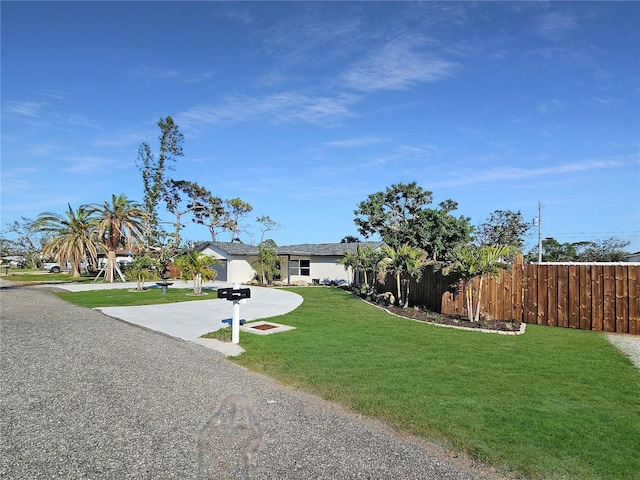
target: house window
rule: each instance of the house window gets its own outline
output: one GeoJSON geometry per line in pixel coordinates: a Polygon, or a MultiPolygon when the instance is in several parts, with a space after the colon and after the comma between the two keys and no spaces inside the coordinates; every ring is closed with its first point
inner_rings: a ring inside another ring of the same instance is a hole
{"type": "Polygon", "coordinates": [[[290,260],[290,276],[310,276],[310,260],[290,260]]]}

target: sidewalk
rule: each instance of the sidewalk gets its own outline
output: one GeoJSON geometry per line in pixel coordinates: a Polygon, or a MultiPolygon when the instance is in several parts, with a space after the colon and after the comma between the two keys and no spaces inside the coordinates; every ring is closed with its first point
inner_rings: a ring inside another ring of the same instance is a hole
{"type": "MultiPolygon", "coordinates": [[[[209,291],[208,299],[177,303],[127,307],[102,307],[96,309],[109,316],[181,339],[188,340],[219,351],[228,356],[241,354],[244,350],[238,345],[211,339],[199,338],[204,334],[228,326],[222,321],[232,318],[232,302],[217,297],[217,288],[231,287],[230,282],[204,282],[204,287],[216,289],[209,291]]],[[[250,286],[251,298],[240,304],[240,318],[248,322],[285,314],[297,308],[302,302],[302,297],[294,293],[273,288],[258,287],[250,286]]],[[[136,282],[117,282],[115,283],[68,284],[55,285],[58,288],[72,292],[115,289],[131,289],[136,287],[136,282]]],[[[192,284],[177,279],[170,288],[189,288],[192,284]]],[[[148,282],[147,286],[154,285],[148,282]]]]}

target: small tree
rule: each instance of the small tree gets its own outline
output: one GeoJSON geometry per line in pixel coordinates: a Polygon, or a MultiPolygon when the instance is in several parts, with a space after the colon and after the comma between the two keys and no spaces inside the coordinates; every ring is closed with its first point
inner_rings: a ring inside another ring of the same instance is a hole
{"type": "Polygon", "coordinates": [[[463,279],[465,283],[464,292],[467,306],[468,318],[470,322],[479,322],[481,294],[484,275],[488,274],[497,279],[500,270],[507,269],[509,265],[504,260],[518,251],[512,246],[490,245],[481,245],[481,246],[469,245],[456,247],[450,254],[450,264],[445,268],[445,272],[457,274],[463,279]],[[480,279],[477,291],[475,310],[475,319],[473,313],[474,309],[473,300],[473,281],[477,276],[480,279]]]}
{"type": "Polygon", "coordinates": [[[274,276],[279,272],[278,257],[276,251],[276,247],[274,241],[267,240],[258,245],[258,257],[256,261],[251,262],[252,267],[256,270],[257,274],[261,279],[262,285],[272,283],[274,276]]]}
{"type": "Polygon", "coordinates": [[[25,268],[38,268],[42,260],[44,247],[51,241],[51,233],[43,231],[37,221],[22,216],[19,221],[8,223],[2,233],[3,236],[11,236],[11,239],[5,238],[5,244],[11,254],[23,257],[24,259],[25,268]]]}
{"type": "Polygon", "coordinates": [[[129,266],[126,272],[135,278],[137,283],[136,290],[139,291],[144,291],[144,281],[155,276],[155,261],[148,255],[143,255],[135,258],[133,262],[129,266]]]}
{"type": "Polygon", "coordinates": [[[380,275],[381,279],[385,279],[387,274],[395,275],[396,281],[398,304],[404,308],[409,307],[409,287],[411,278],[418,280],[421,278],[424,267],[429,263],[426,258],[426,253],[422,250],[405,244],[395,249],[385,245],[381,246],[385,256],[380,263],[380,275]]]}
{"type": "Polygon", "coordinates": [[[349,275],[349,284],[351,285],[356,281],[353,277],[356,268],[357,268],[359,261],[357,254],[355,254],[349,251],[345,251],[344,256],[335,262],[343,266],[349,275]]]}
{"type": "Polygon", "coordinates": [[[181,270],[182,279],[186,281],[193,280],[193,284],[194,288],[193,293],[196,295],[202,295],[202,281],[215,280],[217,273],[212,267],[220,262],[215,257],[191,250],[176,258],[176,264],[181,270]]]}

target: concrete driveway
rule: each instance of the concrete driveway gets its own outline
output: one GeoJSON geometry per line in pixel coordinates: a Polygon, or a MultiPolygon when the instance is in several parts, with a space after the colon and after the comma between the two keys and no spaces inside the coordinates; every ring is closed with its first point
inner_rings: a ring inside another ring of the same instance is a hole
{"type": "MultiPolygon", "coordinates": [[[[210,289],[208,299],[177,303],[127,307],[104,307],[96,309],[109,316],[181,339],[193,341],[197,343],[220,351],[226,355],[236,355],[242,353],[243,349],[237,345],[220,342],[212,339],[201,339],[201,335],[228,326],[222,321],[231,319],[233,302],[217,298],[217,289],[233,286],[225,282],[206,282],[203,287],[210,289]]],[[[277,289],[251,286],[251,298],[240,304],[240,318],[248,322],[286,314],[299,306],[303,300],[301,296],[291,292],[277,289]]],[[[55,287],[68,291],[75,292],[91,290],[130,289],[137,287],[135,282],[119,282],[110,284],[99,283],[93,284],[62,284],[55,287]]],[[[189,288],[192,284],[177,280],[170,288],[189,288]]]]}

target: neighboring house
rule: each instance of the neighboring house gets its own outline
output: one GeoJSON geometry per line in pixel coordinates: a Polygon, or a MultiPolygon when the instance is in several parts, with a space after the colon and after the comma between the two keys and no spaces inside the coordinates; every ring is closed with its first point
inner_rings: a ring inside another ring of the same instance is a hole
{"type": "MultiPolygon", "coordinates": [[[[362,242],[360,243],[334,243],[294,245],[277,247],[277,254],[280,258],[280,282],[291,284],[299,282],[327,284],[349,282],[355,278],[352,272],[335,262],[344,257],[345,252],[355,253],[358,246],[363,247],[369,245],[375,248],[379,248],[383,242],[362,242]]],[[[217,258],[222,263],[214,267],[218,273],[217,280],[231,282],[245,283],[253,279],[256,271],[251,267],[251,262],[257,259],[258,247],[244,244],[223,242],[210,242],[198,245],[197,250],[217,258]]]]}
{"type": "Polygon", "coordinates": [[[640,262],[640,251],[638,252],[632,253],[627,255],[626,257],[628,262],[640,262]]]}

